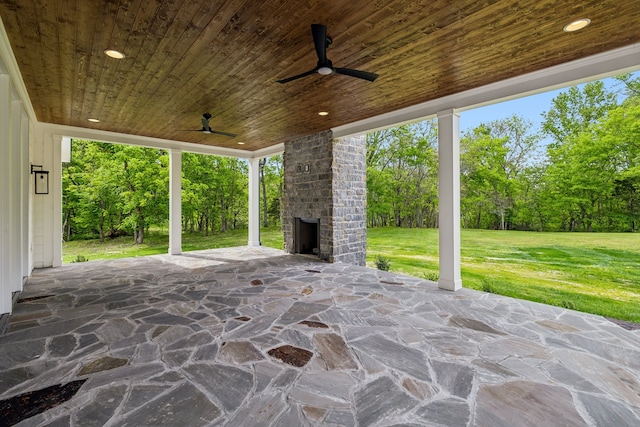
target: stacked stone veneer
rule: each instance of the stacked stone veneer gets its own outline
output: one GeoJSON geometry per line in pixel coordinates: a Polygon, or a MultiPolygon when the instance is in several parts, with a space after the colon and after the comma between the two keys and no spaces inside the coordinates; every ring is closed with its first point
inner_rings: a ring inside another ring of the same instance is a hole
{"type": "Polygon", "coordinates": [[[295,218],[316,218],[320,219],[318,232],[320,242],[319,257],[330,262],[344,262],[357,265],[365,265],[366,261],[366,145],[364,136],[339,139],[334,139],[331,130],[321,133],[291,141],[285,143],[284,158],[284,234],[285,251],[295,253],[294,237],[295,227],[295,218]]]}

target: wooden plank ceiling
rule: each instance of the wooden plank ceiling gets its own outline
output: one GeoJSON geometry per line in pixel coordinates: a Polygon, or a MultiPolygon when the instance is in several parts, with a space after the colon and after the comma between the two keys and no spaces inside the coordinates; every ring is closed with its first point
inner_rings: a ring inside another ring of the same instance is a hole
{"type": "Polygon", "coordinates": [[[0,0],[0,14],[39,121],[234,148],[254,150],[348,123],[640,41],[640,7],[637,0],[560,1],[556,0],[303,0],[223,0],[0,0]],[[375,83],[340,75],[314,75],[282,85],[275,81],[315,68],[317,60],[310,29],[312,23],[325,24],[333,41],[327,55],[334,65],[378,73],[375,83]],[[235,138],[184,131],[199,128],[203,112],[212,113],[211,128],[239,135],[235,138]],[[563,33],[563,27],[573,19],[589,17],[592,25],[575,33],[563,33]],[[109,58],[102,52],[107,48],[120,50],[127,56],[121,60],[109,58]],[[101,123],[89,123],[88,118],[99,118],[101,123]],[[329,111],[329,116],[318,116],[318,111],[329,111]]]}

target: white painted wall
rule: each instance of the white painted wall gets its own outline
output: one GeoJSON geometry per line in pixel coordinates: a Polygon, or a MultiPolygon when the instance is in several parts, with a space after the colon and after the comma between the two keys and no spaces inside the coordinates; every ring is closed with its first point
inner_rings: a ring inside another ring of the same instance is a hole
{"type": "Polygon", "coordinates": [[[28,210],[30,169],[28,162],[28,138],[29,121],[18,93],[0,57],[0,224],[0,314],[11,313],[13,293],[22,290],[23,280],[30,272],[28,257],[29,237],[28,229],[29,215],[28,210]]]}
{"type": "Polygon", "coordinates": [[[49,194],[33,194],[32,232],[33,238],[33,268],[56,267],[62,265],[62,189],[61,136],[54,135],[47,126],[36,125],[35,132],[32,140],[31,163],[37,165],[42,165],[43,169],[49,171],[49,194]]]}

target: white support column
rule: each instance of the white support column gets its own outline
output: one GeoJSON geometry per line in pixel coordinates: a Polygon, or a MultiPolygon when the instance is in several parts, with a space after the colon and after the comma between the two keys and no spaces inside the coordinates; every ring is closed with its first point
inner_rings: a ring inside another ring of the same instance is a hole
{"type": "Polygon", "coordinates": [[[182,253],[181,241],[182,233],[182,211],[181,194],[182,151],[177,149],[169,149],[170,165],[170,182],[169,201],[170,205],[169,222],[169,255],[178,255],[182,253]]]}
{"type": "Polygon", "coordinates": [[[63,241],[62,206],[62,135],[52,135],[51,138],[53,142],[51,156],[52,162],[50,175],[49,179],[50,191],[53,196],[51,210],[51,221],[52,265],[54,267],[62,267],[63,257],[62,245],[63,241]]]}
{"type": "Polygon", "coordinates": [[[10,223],[11,179],[11,175],[12,169],[10,156],[6,154],[10,152],[10,112],[11,100],[10,81],[7,75],[0,74],[0,151],[3,153],[0,157],[0,266],[0,314],[6,313],[10,313],[12,308],[12,296],[13,288],[10,279],[10,268],[11,252],[10,237],[12,224],[10,223]]]}
{"type": "Polygon", "coordinates": [[[460,157],[459,134],[459,115],[454,109],[438,112],[438,146],[439,168],[439,274],[438,288],[454,291],[460,289],[462,285],[460,270],[460,157]]]}
{"type": "Polygon", "coordinates": [[[10,184],[11,188],[11,200],[8,201],[11,209],[10,218],[11,228],[10,243],[11,247],[10,260],[11,265],[10,270],[10,280],[12,284],[14,293],[22,291],[22,257],[21,234],[20,236],[22,222],[21,215],[21,201],[22,177],[25,171],[21,167],[21,119],[22,105],[21,101],[14,99],[11,105],[10,148],[8,155],[12,164],[10,168],[11,178],[10,184]]]}
{"type": "Polygon", "coordinates": [[[259,190],[259,158],[251,158],[249,161],[249,209],[249,227],[248,246],[260,246],[260,213],[259,190]]]}
{"type": "Polygon", "coordinates": [[[27,114],[23,109],[21,113],[21,135],[20,139],[21,155],[20,168],[22,172],[21,179],[21,249],[22,276],[25,278],[31,274],[30,253],[30,187],[30,180],[29,143],[29,119],[27,114]]]}

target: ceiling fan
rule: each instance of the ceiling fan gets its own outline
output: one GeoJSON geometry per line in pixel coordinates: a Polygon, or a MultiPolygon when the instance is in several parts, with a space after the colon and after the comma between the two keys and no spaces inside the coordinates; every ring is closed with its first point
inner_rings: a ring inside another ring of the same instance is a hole
{"type": "Polygon", "coordinates": [[[211,129],[210,124],[209,126],[209,121],[212,117],[213,116],[209,113],[204,113],[201,120],[202,122],[202,129],[196,131],[198,131],[207,134],[217,134],[234,138],[234,137],[238,136],[236,134],[220,131],[215,130],[211,129]]]}
{"type": "Polygon", "coordinates": [[[311,27],[315,48],[318,58],[317,66],[313,69],[304,73],[276,81],[279,83],[286,83],[304,77],[317,73],[323,75],[334,74],[338,74],[350,76],[366,80],[373,82],[378,76],[377,74],[368,72],[346,68],[334,68],[331,61],[326,56],[326,50],[332,43],[331,37],[327,36],[327,27],[320,24],[312,24],[311,27]]]}

